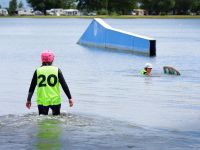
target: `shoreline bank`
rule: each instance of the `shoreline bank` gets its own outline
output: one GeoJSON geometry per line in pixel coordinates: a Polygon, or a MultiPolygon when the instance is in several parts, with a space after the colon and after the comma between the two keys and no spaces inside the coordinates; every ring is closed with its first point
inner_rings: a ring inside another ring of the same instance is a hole
{"type": "Polygon", "coordinates": [[[95,16],[0,16],[0,18],[38,18],[45,19],[45,18],[49,19],[53,18],[52,19],[56,18],[57,19],[66,19],[70,18],[87,19],[99,18],[106,19],[200,19],[200,15],[193,16],[189,15],[174,15],[158,16],[136,16],[128,15],[114,16],[102,15],[99,15],[95,16]]]}

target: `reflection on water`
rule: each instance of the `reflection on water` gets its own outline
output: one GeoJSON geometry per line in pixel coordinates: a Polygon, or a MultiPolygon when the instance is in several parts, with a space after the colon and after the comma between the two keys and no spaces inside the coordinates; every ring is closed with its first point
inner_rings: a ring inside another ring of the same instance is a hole
{"type": "Polygon", "coordinates": [[[144,78],[144,83],[147,85],[151,85],[152,83],[153,78],[151,77],[147,77],[149,76],[145,77],[144,78]]]}
{"type": "Polygon", "coordinates": [[[0,123],[5,125],[0,127],[0,149],[12,150],[15,149],[21,149],[52,150],[71,149],[80,150],[84,149],[91,150],[100,150],[104,149],[115,150],[138,149],[159,150],[178,149],[190,150],[195,147],[196,148],[200,148],[199,132],[189,132],[174,130],[170,131],[170,130],[155,129],[146,127],[139,126],[125,122],[115,120],[108,118],[104,118],[93,116],[82,115],[78,114],[74,115],[68,114],[63,114],[57,117],[53,116],[39,116],[35,114],[22,115],[2,116],[0,118],[1,122],[0,123]],[[15,122],[19,123],[17,127],[15,122]]]}
{"type": "Polygon", "coordinates": [[[62,145],[61,140],[61,135],[63,131],[62,125],[60,121],[57,119],[53,119],[55,118],[50,119],[46,118],[48,119],[43,119],[38,121],[37,123],[37,127],[36,144],[36,149],[41,150],[57,150],[61,149],[62,145]]]}

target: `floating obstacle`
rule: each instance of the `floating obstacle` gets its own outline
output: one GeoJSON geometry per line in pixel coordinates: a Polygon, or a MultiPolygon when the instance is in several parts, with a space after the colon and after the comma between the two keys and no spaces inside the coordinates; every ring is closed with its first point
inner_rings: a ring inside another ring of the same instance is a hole
{"type": "Polygon", "coordinates": [[[179,75],[177,76],[181,75],[179,71],[172,67],[168,66],[165,66],[164,65],[163,70],[165,74],[174,75],[179,75]]]}
{"type": "Polygon", "coordinates": [[[98,47],[105,48],[113,49],[135,53],[143,54],[149,56],[156,56],[156,42],[157,41],[152,38],[147,37],[128,32],[113,28],[106,23],[101,19],[99,18],[95,18],[90,24],[77,43],[83,45],[98,47]]]}

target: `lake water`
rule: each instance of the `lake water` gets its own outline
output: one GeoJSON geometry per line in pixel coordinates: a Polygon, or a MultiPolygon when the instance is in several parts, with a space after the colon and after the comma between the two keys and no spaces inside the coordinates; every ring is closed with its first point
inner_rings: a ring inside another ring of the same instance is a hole
{"type": "Polygon", "coordinates": [[[10,19],[0,18],[0,67],[1,69],[0,80],[1,85],[0,90],[0,149],[36,149],[49,150],[70,149],[81,150],[85,149],[89,150],[104,149],[123,150],[127,149],[146,150],[166,150],[170,149],[179,150],[195,150],[200,149],[200,98],[199,94],[200,86],[200,58],[200,19],[122,19],[104,19],[107,23],[116,28],[152,37],[157,40],[157,56],[152,58],[107,50],[86,47],[75,44],[92,20],[90,19],[10,19]],[[62,105],[62,115],[57,117],[50,116],[38,116],[37,111],[37,106],[35,102],[35,95],[32,99],[32,108],[29,110],[25,108],[25,104],[30,83],[35,69],[40,66],[40,53],[44,50],[52,50],[56,54],[54,65],[58,66],[62,71],[68,84],[75,103],[73,108],[69,108],[67,101],[67,97],[62,93],[63,100],[62,105]],[[153,64],[152,77],[143,77],[139,75],[139,72],[147,61],[153,64]],[[173,76],[163,74],[162,66],[169,65],[177,69],[181,72],[181,76],[173,76]]]}

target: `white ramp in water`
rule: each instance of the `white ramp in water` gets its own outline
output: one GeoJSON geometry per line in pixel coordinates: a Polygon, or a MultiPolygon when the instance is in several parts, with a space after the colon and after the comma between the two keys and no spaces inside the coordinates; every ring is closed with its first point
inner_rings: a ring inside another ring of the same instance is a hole
{"type": "Polygon", "coordinates": [[[144,54],[150,56],[155,56],[156,54],[156,42],[157,41],[152,38],[147,37],[128,32],[113,28],[103,21],[103,20],[99,18],[95,18],[90,24],[79,40],[78,43],[79,44],[91,46],[114,49],[128,51],[135,53],[139,53],[144,54]]]}

